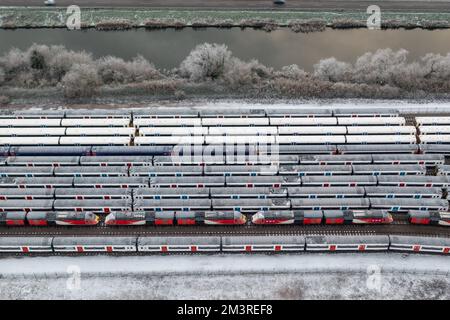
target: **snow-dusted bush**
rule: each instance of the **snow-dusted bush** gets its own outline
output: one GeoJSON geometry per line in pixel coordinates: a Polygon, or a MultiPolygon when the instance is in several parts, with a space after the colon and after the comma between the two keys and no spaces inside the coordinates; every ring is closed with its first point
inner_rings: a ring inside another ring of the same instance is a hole
{"type": "Polygon", "coordinates": [[[5,73],[4,69],[0,67],[0,87],[5,81],[5,73]]]}
{"type": "Polygon", "coordinates": [[[98,72],[103,82],[107,84],[116,83],[127,83],[158,79],[163,78],[161,74],[154,66],[141,56],[135,58],[129,62],[124,61],[123,59],[111,56],[101,58],[98,62],[98,72]]]}
{"type": "Polygon", "coordinates": [[[181,64],[179,69],[182,76],[190,79],[193,81],[197,81],[212,80],[220,78],[225,74],[227,68],[231,66],[232,54],[228,49],[226,45],[204,43],[199,45],[194,48],[181,64]]]}
{"type": "Polygon", "coordinates": [[[309,74],[302,69],[300,69],[297,64],[293,64],[291,65],[282,67],[280,72],[278,72],[278,75],[285,78],[297,80],[303,79],[309,74]]]}
{"type": "Polygon", "coordinates": [[[2,105],[6,105],[10,103],[11,99],[7,96],[3,95],[0,95],[0,106],[2,105]]]}
{"type": "Polygon", "coordinates": [[[384,85],[382,84],[392,83],[393,75],[406,67],[408,51],[403,49],[398,51],[394,51],[391,49],[380,49],[373,53],[369,52],[364,54],[357,59],[355,65],[354,64],[353,77],[354,81],[360,83],[373,84],[377,84],[384,85]]]}
{"type": "Polygon", "coordinates": [[[51,79],[57,82],[61,81],[66,74],[73,66],[78,65],[88,65],[95,66],[95,64],[91,54],[84,51],[78,52],[65,50],[62,46],[62,48],[56,48],[55,53],[50,60],[48,64],[49,68],[49,72],[51,79]]]}
{"type": "Polygon", "coordinates": [[[324,20],[319,19],[315,20],[311,19],[312,20],[292,20],[288,21],[288,27],[293,31],[297,33],[302,32],[300,33],[320,32],[325,30],[326,28],[326,21],[324,20]]]}
{"type": "Polygon", "coordinates": [[[13,48],[7,52],[7,53],[0,57],[0,65],[3,69],[6,75],[13,77],[15,73],[21,72],[29,70],[29,60],[27,52],[22,51],[16,48],[13,48]]]}
{"type": "Polygon", "coordinates": [[[96,92],[100,84],[100,80],[96,69],[92,65],[84,64],[75,64],[65,75],[62,80],[62,84],[64,89],[64,93],[67,98],[74,98],[89,97],[93,96],[96,92]]]}
{"type": "Polygon", "coordinates": [[[272,76],[273,70],[263,65],[256,60],[252,60],[249,62],[245,62],[240,60],[236,58],[233,58],[230,63],[224,76],[225,83],[229,86],[233,88],[238,88],[241,86],[253,84],[258,84],[272,76]]]}
{"type": "Polygon", "coordinates": [[[352,67],[350,63],[342,62],[337,60],[333,57],[334,58],[330,58],[322,60],[318,63],[314,65],[314,75],[321,79],[335,82],[342,81],[346,80],[352,71],[352,67]]]}

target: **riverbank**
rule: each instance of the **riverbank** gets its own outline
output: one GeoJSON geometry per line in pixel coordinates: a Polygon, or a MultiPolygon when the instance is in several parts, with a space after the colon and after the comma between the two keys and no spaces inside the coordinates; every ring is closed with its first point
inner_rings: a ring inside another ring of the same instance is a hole
{"type": "MultiPolygon", "coordinates": [[[[295,32],[309,32],[322,31],[327,27],[338,29],[361,28],[366,28],[366,22],[369,15],[364,11],[323,12],[315,11],[310,12],[302,11],[288,11],[224,10],[203,10],[171,9],[151,10],[143,8],[82,8],[81,28],[94,28],[100,30],[125,30],[135,28],[160,29],[165,28],[203,28],[207,27],[226,28],[238,27],[262,29],[266,31],[271,31],[281,27],[288,27],[295,32]]],[[[36,28],[66,28],[66,8],[16,7],[0,7],[0,28],[7,29],[36,28]]],[[[382,12],[381,27],[385,29],[394,29],[401,28],[412,29],[416,28],[429,29],[445,29],[450,28],[450,13],[440,12],[429,13],[411,12],[382,12]]]]}

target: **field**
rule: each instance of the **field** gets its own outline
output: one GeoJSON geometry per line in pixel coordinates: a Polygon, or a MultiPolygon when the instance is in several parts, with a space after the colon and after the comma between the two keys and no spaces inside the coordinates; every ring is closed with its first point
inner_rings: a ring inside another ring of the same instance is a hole
{"type": "MultiPolygon", "coordinates": [[[[232,26],[243,26],[245,21],[251,20],[256,21],[269,21],[279,26],[287,26],[291,20],[320,20],[333,27],[343,27],[360,26],[365,23],[368,17],[364,10],[344,11],[340,12],[334,11],[323,12],[319,11],[312,12],[304,11],[253,11],[231,10],[217,10],[213,11],[205,10],[163,9],[151,10],[142,8],[124,9],[103,8],[99,9],[91,8],[82,8],[82,23],[84,27],[94,27],[100,22],[124,21],[133,27],[144,27],[148,21],[160,21],[180,24],[184,26],[193,26],[197,23],[214,26],[226,23],[232,26]]],[[[4,28],[44,28],[65,27],[66,19],[65,8],[1,8],[0,13],[0,25],[4,28]]],[[[447,27],[450,19],[450,12],[421,12],[384,12],[381,20],[386,23],[395,21],[395,27],[423,27],[428,28],[447,27]]]]}

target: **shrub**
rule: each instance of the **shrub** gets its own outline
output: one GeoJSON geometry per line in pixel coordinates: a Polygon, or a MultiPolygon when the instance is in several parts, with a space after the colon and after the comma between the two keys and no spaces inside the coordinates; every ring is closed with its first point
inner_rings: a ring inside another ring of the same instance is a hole
{"type": "Polygon", "coordinates": [[[98,62],[98,71],[101,78],[104,83],[109,84],[114,83],[119,84],[159,79],[162,78],[161,73],[151,64],[140,55],[129,62],[124,61],[123,59],[111,56],[101,58],[98,62]]]}
{"type": "Polygon", "coordinates": [[[185,60],[181,64],[179,70],[182,76],[190,79],[194,81],[214,80],[223,77],[226,71],[226,68],[230,66],[232,54],[228,49],[226,45],[204,43],[199,45],[193,49],[185,60]]]}
{"type": "Polygon", "coordinates": [[[323,80],[334,81],[332,82],[342,81],[346,79],[349,75],[351,71],[351,64],[345,62],[341,62],[333,58],[329,58],[320,61],[319,63],[314,65],[314,75],[323,80]]]}
{"type": "Polygon", "coordinates": [[[132,28],[133,26],[132,22],[127,20],[112,20],[108,21],[102,21],[96,24],[96,29],[99,30],[103,31],[116,30],[127,30],[132,28]]]}
{"type": "Polygon", "coordinates": [[[300,33],[320,32],[325,30],[326,28],[326,21],[322,20],[293,20],[288,22],[288,27],[293,31],[297,33],[302,32],[300,33]]]}
{"type": "Polygon", "coordinates": [[[0,67],[0,86],[4,84],[3,83],[5,82],[5,74],[4,69],[0,67]]]}
{"type": "Polygon", "coordinates": [[[245,85],[255,84],[259,84],[265,79],[270,78],[273,72],[273,70],[261,64],[257,60],[253,60],[249,62],[245,62],[235,58],[231,60],[231,61],[224,76],[225,83],[229,86],[233,88],[238,88],[245,85]]]}
{"type": "Polygon", "coordinates": [[[301,69],[296,64],[292,64],[292,65],[282,67],[281,71],[277,74],[280,76],[283,77],[290,79],[298,80],[303,79],[307,77],[308,73],[301,69]]]}
{"type": "Polygon", "coordinates": [[[9,97],[4,95],[0,95],[0,105],[5,105],[9,104],[11,100],[10,99],[9,97]]]}
{"type": "Polygon", "coordinates": [[[62,83],[64,89],[64,93],[67,98],[76,98],[89,97],[93,96],[96,92],[100,84],[100,80],[96,70],[95,66],[86,64],[75,64],[63,78],[62,83]]]}

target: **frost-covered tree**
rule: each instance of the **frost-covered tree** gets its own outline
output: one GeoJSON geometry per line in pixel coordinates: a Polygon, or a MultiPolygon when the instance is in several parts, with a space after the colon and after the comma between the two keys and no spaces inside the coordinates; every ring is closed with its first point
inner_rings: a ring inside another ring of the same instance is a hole
{"type": "Polygon", "coordinates": [[[335,82],[341,81],[345,81],[349,76],[351,74],[352,68],[351,64],[344,62],[339,61],[333,57],[334,58],[323,59],[318,63],[314,65],[314,75],[320,79],[335,82]]]}
{"type": "Polygon", "coordinates": [[[89,97],[93,96],[96,92],[100,84],[100,80],[96,68],[91,65],[87,64],[75,64],[65,75],[62,80],[62,84],[64,89],[64,93],[67,98],[72,98],[89,97]]]}
{"type": "Polygon", "coordinates": [[[181,64],[179,70],[181,75],[193,81],[197,81],[214,80],[220,78],[225,74],[227,69],[231,66],[232,54],[228,49],[226,45],[204,43],[199,45],[194,48],[181,64]]]}

